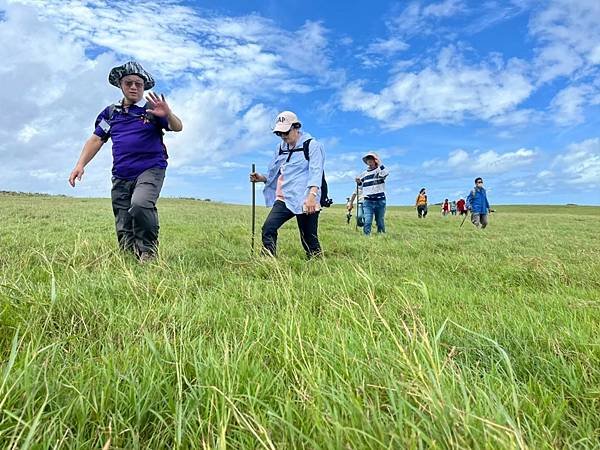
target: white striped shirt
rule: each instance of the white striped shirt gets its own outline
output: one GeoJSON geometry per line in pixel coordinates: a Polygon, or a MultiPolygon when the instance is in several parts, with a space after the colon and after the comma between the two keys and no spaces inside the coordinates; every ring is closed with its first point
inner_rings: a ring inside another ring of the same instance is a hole
{"type": "Polygon", "coordinates": [[[385,199],[385,179],[390,172],[382,165],[372,170],[368,170],[362,173],[359,177],[361,180],[361,185],[365,199],[370,200],[385,199]]]}

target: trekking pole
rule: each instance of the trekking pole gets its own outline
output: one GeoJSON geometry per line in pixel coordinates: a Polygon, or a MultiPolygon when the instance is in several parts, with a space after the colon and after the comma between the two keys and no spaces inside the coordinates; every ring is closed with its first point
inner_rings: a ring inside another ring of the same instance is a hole
{"type": "Polygon", "coordinates": [[[466,219],[468,214],[468,210],[467,210],[459,228],[463,228],[462,227],[466,219]]]}
{"type": "MultiPolygon", "coordinates": [[[[254,180],[252,183],[252,231],[251,248],[253,254],[254,252],[255,229],[255,187],[256,183],[254,180]]],[[[255,171],[255,163],[253,163],[252,166],[252,172],[254,175],[255,171]]]]}

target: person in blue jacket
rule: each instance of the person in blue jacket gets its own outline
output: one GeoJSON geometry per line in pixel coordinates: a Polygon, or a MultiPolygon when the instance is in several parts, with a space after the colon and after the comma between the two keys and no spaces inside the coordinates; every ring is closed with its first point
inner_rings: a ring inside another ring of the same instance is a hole
{"type": "Polygon", "coordinates": [[[483,186],[483,180],[480,176],[475,179],[475,187],[469,194],[466,201],[467,209],[471,211],[471,222],[478,228],[485,228],[488,224],[488,216],[490,208],[489,202],[488,202],[485,188],[483,186]]]}

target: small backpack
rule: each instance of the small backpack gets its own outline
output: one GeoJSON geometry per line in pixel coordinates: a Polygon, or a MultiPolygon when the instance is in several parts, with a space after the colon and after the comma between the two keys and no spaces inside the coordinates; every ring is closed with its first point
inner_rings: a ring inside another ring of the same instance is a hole
{"type": "MultiPolygon", "coordinates": [[[[333,200],[328,197],[328,186],[325,177],[324,170],[323,172],[322,179],[320,188],[321,190],[321,194],[320,205],[323,207],[329,207],[333,204],[333,200]]],[[[303,144],[302,149],[293,149],[286,152],[280,147],[279,154],[289,153],[286,162],[290,160],[292,153],[300,151],[303,151],[305,159],[310,162],[309,155],[309,145],[312,139],[307,139],[303,144]]]]}

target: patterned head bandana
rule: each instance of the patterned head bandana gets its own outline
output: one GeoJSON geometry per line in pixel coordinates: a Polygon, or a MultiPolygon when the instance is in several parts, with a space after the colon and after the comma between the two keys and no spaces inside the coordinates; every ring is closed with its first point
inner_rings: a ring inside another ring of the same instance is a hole
{"type": "Polygon", "coordinates": [[[110,72],[108,79],[109,83],[114,86],[120,88],[120,81],[124,76],[131,75],[136,75],[140,77],[144,80],[144,90],[148,90],[155,86],[155,82],[152,76],[146,71],[143,68],[140,64],[134,61],[130,61],[120,66],[114,67],[110,72]]]}

